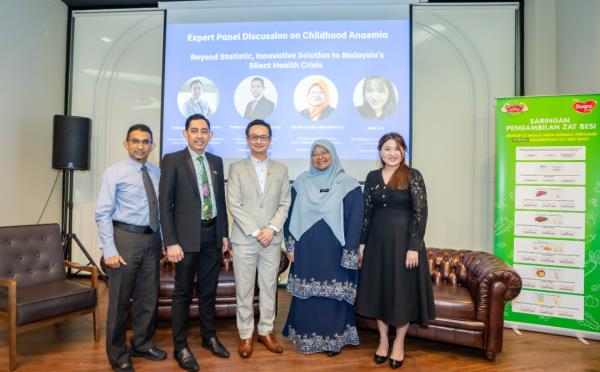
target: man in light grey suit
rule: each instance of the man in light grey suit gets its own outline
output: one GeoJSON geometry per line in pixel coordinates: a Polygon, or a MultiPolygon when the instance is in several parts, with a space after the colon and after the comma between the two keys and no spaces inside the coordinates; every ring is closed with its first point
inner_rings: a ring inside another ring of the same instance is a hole
{"type": "Polygon", "coordinates": [[[288,172],[286,166],[268,158],[268,149],[271,142],[271,126],[264,121],[258,119],[249,123],[246,129],[247,143],[251,151],[251,156],[230,165],[227,189],[229,211],[234,221],[230,238],[233,248],[233,261],[236,286],[237,308],[237,325],[240,338],[239,353],[241,357],[246,358],[252,354],[252,343],[254,327],[253,301],[256,273],[258,269],[259,302],[260,318],[258,325],[258,342],[263,343],[270,352],[283,353],[283,348],[273,335],[273,324],[275,317],[277,281],[283,225],[287,217],[291,199],[288,172]]]}

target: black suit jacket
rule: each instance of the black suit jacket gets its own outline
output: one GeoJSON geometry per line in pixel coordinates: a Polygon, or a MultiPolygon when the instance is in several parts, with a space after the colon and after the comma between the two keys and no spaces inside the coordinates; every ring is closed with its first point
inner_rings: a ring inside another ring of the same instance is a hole
{"type": "MultiPolygon", "coordinates": [[[[165,247],[177,244],[181,246],[184,252],[199,252],[201,248],[201,200],[193,161],[187,147],[180,151],[165,155],[161,164],[161,174],[159,186],[159,203],[163,240],[165,247]]],[[[222,243],[222,238],[228,236],[228,221],[225,198],[223,164],[221,157],[205,152],[208,160],[217,210],[216,224],[217,240],[217,246],[220,247],[222,243]]]]}
{"type": "Polygon", "coordinates": [[[272,113],[274,109],[274,103],[265,97],[263,95],[258,101],[256,107],[252,111],[252,105],[253,101],[248,102],[245,111],[244,118],[249,119],[263,119],[272,113]]]}

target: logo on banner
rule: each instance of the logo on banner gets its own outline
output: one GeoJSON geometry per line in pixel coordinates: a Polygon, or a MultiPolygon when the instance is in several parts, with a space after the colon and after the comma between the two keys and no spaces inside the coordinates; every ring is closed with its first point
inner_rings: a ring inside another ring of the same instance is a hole
{"type": "Polygon", "coordinates": [[[521,102],[517,104],[506,103],[502,106],[501,111],[503,112],[517,114],[523,112],[528,111],[528,107],[523,103],[521,102]]]}
{"type": "Polygon", "coordinates": [[[596,106],[597,102],[593,100],[587,100],[586,102],[578,101],[574,102],[573,105],[574,110],[580,113],[586,114],[591,112],[596,106]]]}

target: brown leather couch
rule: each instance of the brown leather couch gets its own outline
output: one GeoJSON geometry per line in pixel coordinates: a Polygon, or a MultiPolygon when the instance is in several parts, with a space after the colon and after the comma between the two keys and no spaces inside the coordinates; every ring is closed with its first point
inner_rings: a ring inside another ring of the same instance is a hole
{"type": "MultiPolygon", "coordinates": [[[[217,318],[227,318],[236,316],[236,294],[233,267],[232,261],[229,254],[223,258],[219,275],[216,295],[215,314],[217,318]]],[[[158,304],[158,320],[171,320],[171,315],[172,297],[174,289],[175,269],[175,265],[164,259],[161,262],[160,285],[158,304]]],[[[189,315],[190,319],[198,319],[198,300],[194,294],[193,300],[190,306],[189,315]]],[[[289,262],[286,255],[282,253],[280,262],[279,275],[287,269],[289,262]]],[[[254,298],[253,300],[255,317],[259,314],[258,309],[258,286],[255,286],[254,298]]]]}
{"type": "MultiPolygon", "coordinates": [[[[436,315],[428,327],[420,327],[415,324],[411,324],[408,331],[409,336],[444,342],[482,349],[488,359],[492,360],[502,351],[504,312],[505,303],[513,299],[520,293],[522,285],[520,276],[509,266],[499,258],[489,253],[476,251],[428,248],[427,252],[433,287],[436,315]]],[[[361,328],[377,329],[375,320],[358,317],[357,322],[361,328]]]]}

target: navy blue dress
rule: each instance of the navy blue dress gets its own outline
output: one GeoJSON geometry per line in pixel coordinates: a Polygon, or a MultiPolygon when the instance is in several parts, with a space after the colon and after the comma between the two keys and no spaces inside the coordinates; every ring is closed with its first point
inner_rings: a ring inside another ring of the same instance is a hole
{"type": "MultiPolygon", "coordinates": [[[[321,218],[297,240],[289,232],[289,218],[284,227],[287,249],[294,252],[294,261],[291,266],[288,278],[287,290],[293,296],[287,320],[283,332],[300,352],[307,354],[330,351],[338,352],[346,345],[358,345],[359,341],[356,326],[354,306],[357,288],[358,272],[358,251],[363,213],[363,200],[361,190],[358,186],[343,198],[345,247],[337,239],[328,225],[321,218]]],[[[290,208],[291,217],[297,192],[292,188],[292,204],[290,208]]]]}

